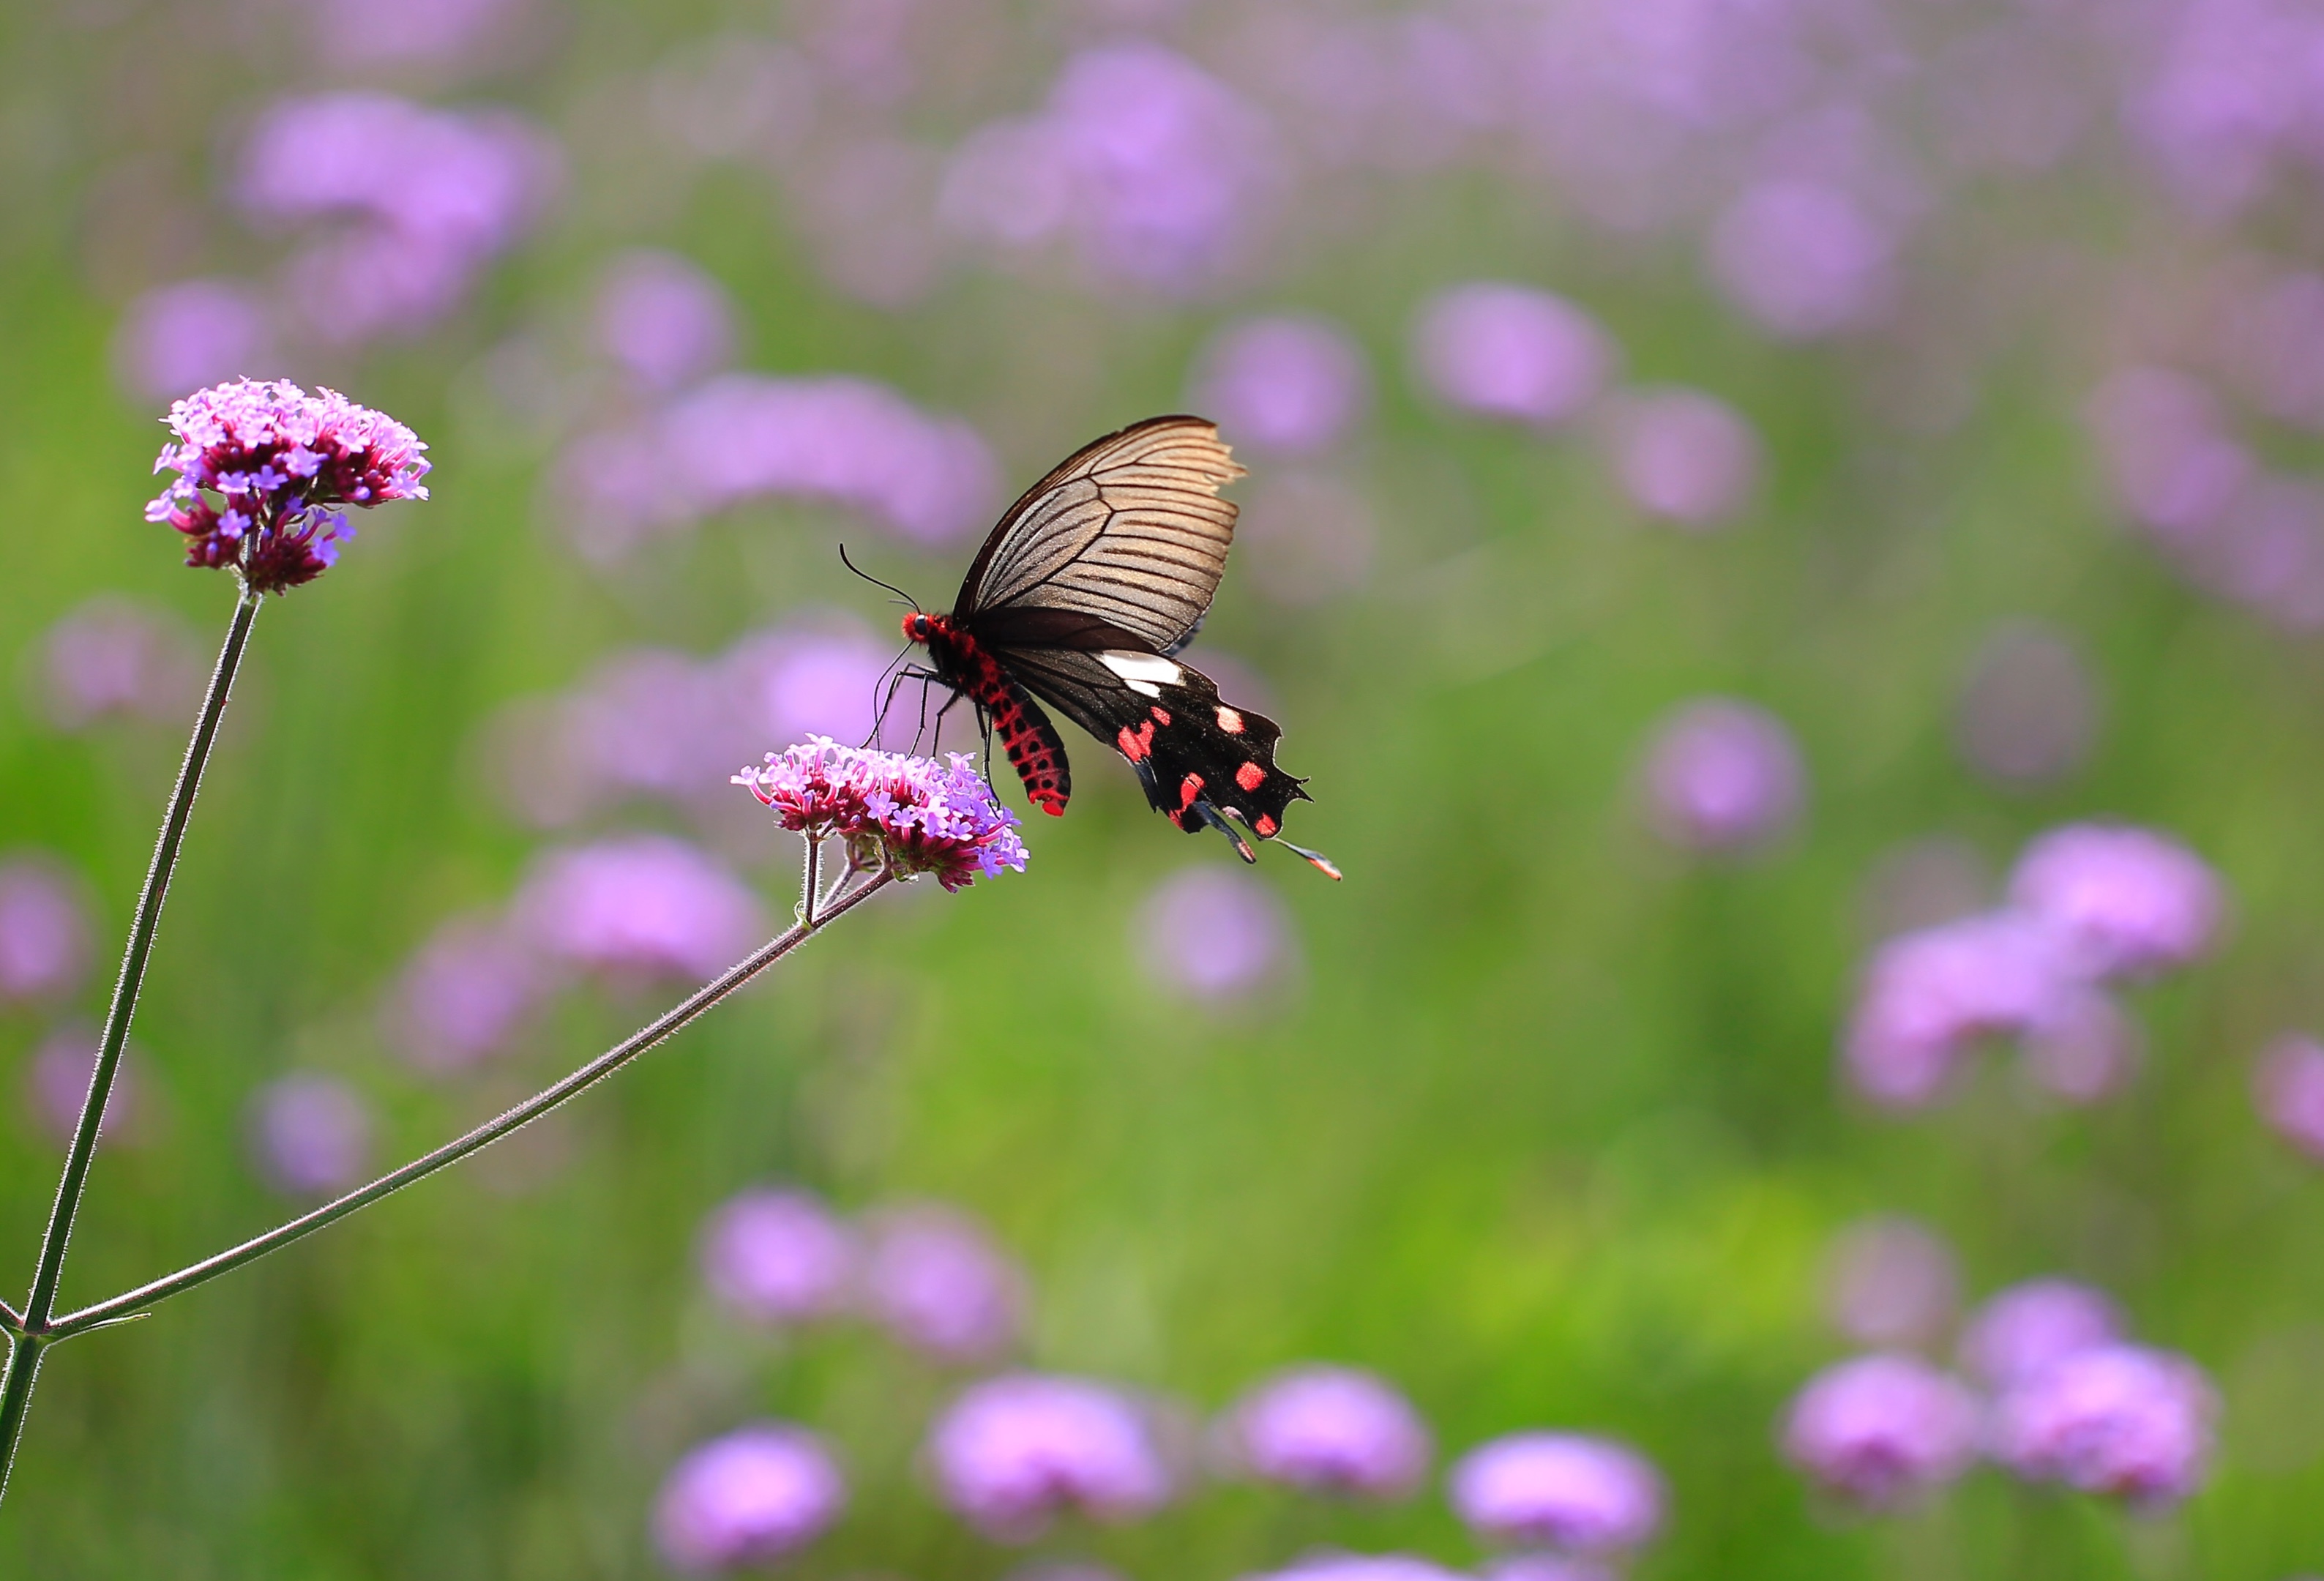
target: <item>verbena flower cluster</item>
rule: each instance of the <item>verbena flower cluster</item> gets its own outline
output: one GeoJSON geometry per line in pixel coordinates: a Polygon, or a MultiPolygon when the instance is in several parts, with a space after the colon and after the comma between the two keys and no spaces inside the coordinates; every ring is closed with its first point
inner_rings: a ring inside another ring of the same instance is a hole
{"type": "Polygon", "coordinates": [[[1794,1398],[1781,1430],[1784,1454],[1830,1495],[1863,1508],[1886,1509],[1910,1503],[1961,1475],[1982,1456],[2025,1481],[2055,1483],[2149,1510],[2170,1506],[2196,1491],[2208,1472],[2218,1401],[2203,1372],[2183,1357],[2131,1343],[2116,1305],[2098,1290],[2065,1280],[2042,1278],[2006,1289],[1972,1314],[1958,1342],[1962,1376],[1901,1347],[1852,1357],[1818,1373],[1794,1398]]]}
{"type": "Polygon", "coordinates": [[[949,892],[1009,869],[1023,872],[1027,855],[1013,814],[1001,805],[968,755],[951,754],[945,766],[928,759],[844,746],[817,735],[733,777],[775,813],[783,828],[815,837],[836,836],[845,840],[859,867],[886,865],[907,876],[929,873],[949,892]]]}
{"type": "Polygon", "coordinates": [[[393,500],[427,498],[425,446],[408,427],[327,388],[313,396],[295,384],[243,379],[202,390],[174,403],[166,420],[177,440],[162,449],[153,469],[179,474],[147,507],[146,520],[168,523],[186,537],[189,566],[235,569],[254,590],[278,593],[311,580],[335,563],[343,544],[355,535],[342,507],[367,508],[393,500]]]}

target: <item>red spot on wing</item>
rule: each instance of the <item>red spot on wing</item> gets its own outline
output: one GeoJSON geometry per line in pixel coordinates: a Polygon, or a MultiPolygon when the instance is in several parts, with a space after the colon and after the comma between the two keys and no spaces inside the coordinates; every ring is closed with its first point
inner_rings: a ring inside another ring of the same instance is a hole
{"type": "Polygon", "coordinates": [[[1238,711],[1221,704],[1216,709],[1217,722],[1222,729],[1231,735],[1240,735],[1245,730],[1245,722],[1238,711]]]}
{"type": "Polygon", "coordinates": [[[1204,778],[1197,774],[1188,774],[1183,781],[1180,788],[1181,797],[1181,812],[1190,809],[1196,798],[1202,793],[1205,783],[1204,778]]]}
{"type": "Polygon", "coordinates": [[[1279,827],[1276,819],[1268,816],[1261,815],[1253,822],[1252,827],[1255,832],[1263,838],[1274,836],[1279,827]]]}
{"type": "Polygon", "coordinates": [[[1172,717],[1167,711],[1158,707],[1154,707],[1149,709],[1150,717],[1155,724],[1167,727],[1170,725],[1172,717]]]}
{"type": "Polygon", "coordinates": [[[1256,791],[1265,781],[1266,771],[1257,761],[1244,763],[1237,771],[1235,777],[1237,784],[1247,792],[1256,791]]]}
{"type": "Polygon", "coordinates": [[[1136,733],[1125,727],[1118,733],[1117,741],[1120,750],[1133,764],[1142,762],[1149,755],[1155,726],[1149,723],[1142,726],[1136,733]]]}

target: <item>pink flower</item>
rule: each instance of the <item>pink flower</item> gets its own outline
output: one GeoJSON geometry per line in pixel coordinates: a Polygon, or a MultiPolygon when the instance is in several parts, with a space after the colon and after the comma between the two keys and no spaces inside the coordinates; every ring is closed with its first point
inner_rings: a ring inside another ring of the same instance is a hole
{"type": "Polygon", "coordinates": [[[1011,1373],[975,1384],[958,1397],[936,1423],[927,1444],[930,1460],[945,1502],[982,1531],[1002,1540],[1025,1540],[1036,1535],[1061,1511],[1074,1507],[1101,1521],[1125,1521],[1148,1513],[1167,1501],[1172,1481],[1144,1411],[1130,1396],[1101,1383],[1051,1374],[1011,1373]]]}
{"type": "Polygon", "coordinates": [[[775,814],[781,827],[815,837],[840,837],[861,866],[889,865],[903,874],[932,874],[948,892],[964,888],[978,876],[995,877],[1005,868],[1023,872],[1027,856],[1013,813],[1001,806],[968,756],[948,754],[948,768],[928,759],[841,746],[825,736],[812,736],[806,743],[767,756],[764,767],[746,769],[733,778],[775,814]]]}
{"type": "Polygon", "coordinates": [[[2166,1507],[2195,1491],[2207,1474],[2218,1401],[2202,1370],[2180,1355],[2117,1343],[2078,1350],[2006,1391],[1997,1406],[1993,1452],[2004,1464],[2028,1479],[2059,1481],[2082,1491],[2112,1495],[2146,1508],[2166,1507]]]}
{"type": "Polygon", "coordinates": [[[939,1361],[961,1364],[991,1360],[1014,1345],[1023,1322],[1026,1298],[1022,1272],[974,1220],[957,1211],[936,1204],[891,1210],[873,1219],[863,1275],[864,1295],[871,1312],[897,1339],[939,1361]]]}
{"type": "Polygon", "coordinates": [[[1615,346],[1593,319],[1560,296],[1515,284],[1481,282],[1452,288],[1433,298],[1423,309],[1416,329],[1416,354],[1422,376],[1435,393],[1456,409],[1552,429],[1573,419],[1597,397],[1618,360],[1615,346]]]}
{"type": "Polygon", "coordinates": [[[1280,1372],[1239,1402],[1222,1423],[1222,1436],[1231,1458],[1258,1477],[1308,1490],[1380,1499],[1402,1498],[1416,1489],[1426,1475],[1433,1450],[1430,1434],[1407,1399],[1374,1373],[1347,1367],[1310,1364],[1280,1372]]]}
{"type": "Polygon", "coordinates": [[[1792,1404],[1783,1435],[1785,1456],[1826,1489],[1852,1502],[1874,1507],[1892,1506],[1958,1477],[1976,1457],[1981,1416],[1976,1399],[1964,1386],[1919,1358],[1903,1354],[1883,1354],[1860,1357],[1828,1369],[1811,1382],[1792,1404]]]}
{"type": "Polygon", "coordinates": [[[1637,1549],[1654,1536],[1663,1522],[1665,1494],[1662,1477],[1650,1462],[1628,1447],[1602,1438],[1570,1433],[1526,1432],[1502,1437],[1471,1452],[1451,1469],[1447,1491],[1456,1514],[1475,1532],[1502,1543],[1546,1546],[1587,1557],[1637,1549]]]}
{"type": "Polygon", "coordinates": [[[1204,352],[1192,393],[1194,409],[1213,417],[1234,441],[1259,450],[1296,455],[1323,451],[1340,441],[1362,413],[1369,393],[1367,371],[1360,349],[1336,325],[1314,318],[1284,316],[1246,319],[1222,331],[1204,352]]]}
{"type": "Polygon", "coordinates": [[[2264,1055],[2257,1075],[2255,1095],[2263,1118],[2273,1131],[2314,1160],[2324,1160],[2324,1046],[2305,1035],[2289,1035],[2276,1040],[2264,1055]]]}
{"type": "Polygon", "coordinates": [[[370,1110],[359,1095],[344,1082],[325,1075],[308,1074],[285,1077],[261,1089],[252,1101],[251,1142],[259,1169],[272,1185],[288,1195],[311,1197],[333,1195],[363,1181],[374,1129],[370,1110]]]}
{"type": "Polygon", "coordinates": [[[2221,886],[2211,868],[2182,844],[2157,833],[2131,826],[2091,823],[2065,826],[2037,838],[2022,853],[2010,880],[2011,902],[2060,932],[2076,969],[2098,977],[2145,977],[2193,962],[2208,950],[2218,929],[2225,904],[2221,886]]]}
{"type": "Polygon", "coordinates": [[[83,729],[107,717],[124,716],[153,723],[180,726],[192,717],[202,693],[201,661],[180,623],[167,612],[102,594],[70,611],[50,628],[43,641],[43,694],[51,721],[68,732],[83,729]]]}
{"type": "Polygon", "coordinates": [[[1187,869],[1165,880],[1147,901],[1140,918],[1140,954],[1150,974],[1163,985],[1207,1001],[1227,1001],[1251,994],[1277,975],[1293,948],[1286,910],[1267,882],[1243,873],[1213,866],[1187,869]]]}
{"type": "Polygon", "coordinates": [[[697,1447],[674,1466],[663,1483],[654,1511],[654,1536],[664,1559],[684,1573],[696,1575],[771,1564],[810,1544],[835,1521],[846,1502],[846,1488],[837,1466],[819,1438],[803,1429],[774,1422],[755,1423],[697,1447]]]}
{"type": "Polygon", "coordinates": [[[1726,403],[1697,391],[1672,388],[1635,393],[1620,400],[1608,427],[1608,444],[1617,480],[1628,498],[1646,514],[1694,532],[1720,527],[1745,507],[1757,482],[1761,464],[1761,445],[1750,423],[1726,403]]]}
{"type": "Polygon", "coordinates": [[[1989,1388],[2006,1389],[2028,1381],[2073,1354],[2116,1343],[2125,1336],[2121,1315],[2112,1300],[2092,1287],[2061,1279],[2040,1279],[2013,1286],[1987,1299],[1974,1314],[1960,1342],[1960,1361],[1972,1375],[1989,1388]]]}
{"type": "Polygon", "coordinates": [[[87,975],[91,950],[88,925],[78,885],[60,865],[43,856],[20,855],[0,864],[0,1001],[64,998],[77,989],[87,975]]]}
{"type": "Polygon", "coordinates": [[[341,507],[368,508],[394,500],[427,499],[425,447],[409,428],[326,388],[312,397],[295,384],[243,380],[208,388],[175,402],[167,419],[178,442],[164,448],[153,468],[180,474],[147,507],[146,520],[170,524],[186,537],[189,566],[235,569],[259,592],[281,592],[312,579],[336,562],[341,546],[355,535],[341,507]]]}
{"type": "Polygon", "coordinates": [[[522,936],[544,953],[593,969],[706,978],[732,965],[768,934],[765,915],[755,895],[708,855],[682,841],[659,835],[636,835],[549,854],[538,863],[511,908],[522,936]]]}
{"type": "Polygon", "coordinates": [[[650,390],[675,390],[725,365],[732,359],[734,337],[732,306],[722,288],[689,261],[672,253],[638,252],[625,254],[609,269],[598,292],[595,328],[599,345],[628,374],[650,390]]]}
{"type": "Polygon", "coordinates": [[[804,1191],[757,1189],[743,1192],[718,1207],[706,1225],[699,1244],[699,1262],[706,1285],[724,1304],[742,1315],[764,1323],[794,1323],[830,1317],[844,1308],[853,1295],[860,1252],[855,1236],[815,1197],[804,1191]]]}
{"type": "Polygon", "coordinates": [[[1709,852],[1737,851],[1765,844],[1781,835],[1798,817],[1805,789],[1804,770],[1794,738],[1787,726],[1771,712],[1740,701],[1711,697],[1683,705],[1659,723],[1648,750],[1644,776],[1648,811],[1656,828],[1674,844],[1709,852]]]}

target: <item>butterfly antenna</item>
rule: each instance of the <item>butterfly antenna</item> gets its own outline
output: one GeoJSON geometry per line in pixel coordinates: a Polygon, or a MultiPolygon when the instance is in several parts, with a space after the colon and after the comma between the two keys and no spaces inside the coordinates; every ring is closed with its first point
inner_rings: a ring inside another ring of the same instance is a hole
{"type": "Polygon", "coordinates": [[[895,594],[901,598],[917,612],[919,608],[916,599],[903,590],[870,575],[855,566],[849,557],[844,542],[839,545],[839,555],[844,566],[853,573],[866,581],[895,594]]]}

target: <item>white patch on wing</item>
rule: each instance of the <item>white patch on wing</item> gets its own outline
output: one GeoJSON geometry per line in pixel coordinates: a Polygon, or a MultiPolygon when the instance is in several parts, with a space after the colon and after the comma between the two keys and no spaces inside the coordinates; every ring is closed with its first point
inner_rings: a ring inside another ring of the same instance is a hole
{"type": "Polygon", "coordinates": [[[1181,682],[1184,673],[1183,668],[1168,659],[1155,654],[1128,651],[1104,651],[1096,655],[1101,661],[1135,692],[1152,698],[1159,698],[1162,684],[1176,685],[1181,682]]]}

